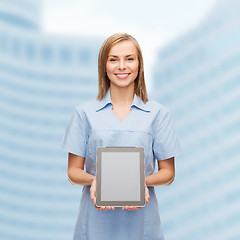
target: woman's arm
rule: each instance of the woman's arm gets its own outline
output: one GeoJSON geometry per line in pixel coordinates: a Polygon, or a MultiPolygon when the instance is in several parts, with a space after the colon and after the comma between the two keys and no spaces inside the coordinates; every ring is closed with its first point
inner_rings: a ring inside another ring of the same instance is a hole
{"type": "Polygon", "coordinates": [[[114,207],[108,206],[110,207],[97,207],[96,204],[96,177],[84,171],[84,168],[85,158],[80,156],[75,155],[71,153],[69,153],[68,160],[68,178],[70,182],[74,185],[78,185],[91,186],[90,189],[90,197],[94,204],[96,209],[101,210],[110,210],[110,209],[114,210],[114,207]]]}
{"type": "Polygon", "coordinates": [[[93,181],[95,178],[96,177],[84,171],[84,168],[85,158],[80,156],[74,155],[76,154],[69,153],[68,158],[68,178],[70,182],[74,185],[83,185],[87,186],[91,185],[93,181]]]}
{"type": "Polygon", "coordinates": [[[146,177],[146,185],[149,186],[157,186],[162,185],[160,186],[169,185],[174,181],[175,174],[174,157],[164,160],[158,161],[158,172],[154,173],[153,174],[146,177]]]}

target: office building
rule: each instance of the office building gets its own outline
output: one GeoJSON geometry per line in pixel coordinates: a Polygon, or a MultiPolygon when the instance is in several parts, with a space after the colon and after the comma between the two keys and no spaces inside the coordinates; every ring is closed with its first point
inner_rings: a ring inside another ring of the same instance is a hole
{"type": "Polygon", "coordinates": [[[41,1],[23,0],[0,0],[0,146],[0,239],[38,240],[51,239],[64,240],[72,238],[81,192],[81,187],[72,187],[67,179],[67,155],[61,151],[60,144],[65,128],[76,105],[95,97],[97,93],[97,57],[101,41],[97,38],[77,37],[69,37],[58,35],[44,34],[41,29],[41,1]]]}
{"type": "Polygon", "coordinates": [[[178,132],[182,147],[182,153],[176,160],[176,180],[170,188],[161,188],[157,190],[159,201],[160,214],[162,215],[163,229],[168,240],[181,240],[216,239],[220,240],[240,239],[239,225],[240,221],[240,207],[239,203],[240,197],[239,179],[240,165],[239,159],[240,149],[240,59],[240,1],[236,0],[229,1],[217,1],[215,6],[202,22],[195,28],[168,45],[159,52],[155,65],[152,96],[170,109],[178,132]]]}

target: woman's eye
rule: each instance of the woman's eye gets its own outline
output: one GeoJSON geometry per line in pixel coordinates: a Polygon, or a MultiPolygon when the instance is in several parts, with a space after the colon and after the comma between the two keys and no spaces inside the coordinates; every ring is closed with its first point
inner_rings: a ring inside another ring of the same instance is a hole
{"type": "Polygon", "coordinates": [[[129,61],[133,61],[135,59],[131,58],[126,59],[129,61]]]}
{"type": "Polygon", "coordinates": [[[117,59],[113,58],[108,61],[113,62],[117,61],[117,59]]]}

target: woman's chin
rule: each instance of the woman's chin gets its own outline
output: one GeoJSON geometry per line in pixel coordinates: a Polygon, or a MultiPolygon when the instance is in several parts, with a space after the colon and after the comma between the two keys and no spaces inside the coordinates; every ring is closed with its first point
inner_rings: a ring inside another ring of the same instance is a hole
{"type": "Polygon", "coordinates": [[[133,84],[134,86],[134,82],[119,81],[112,83],[111,81],[110,86],[112,86],[122,88],[127,88],[132,86],[133,84]]]}

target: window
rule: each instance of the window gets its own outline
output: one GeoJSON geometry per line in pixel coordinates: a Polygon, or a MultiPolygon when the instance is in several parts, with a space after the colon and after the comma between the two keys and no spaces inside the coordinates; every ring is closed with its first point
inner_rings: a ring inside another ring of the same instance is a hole
{"type": "Polygon", "coordinates": [[[27,42],[26,45],[26,50],[25,48],[26,54],[26,56],[28,60],[33,60],[35,58],[36,54],[36,48],[33,42],[27,42]]]}
{"type": "Polygon", "coordinates": [[[70,64],[72,60],[72,54],[70,49],[66,47],[64,47],[60,49],[60,61],[65,64],[70,64]]]}
{"type": "Polygon", "coordinates": [[[90,65],[91,58],[90,57],[90,53],[88,49],[82,48],[84,49],[80,49],[79,54],[79,59],[80,65],[82,65],[87,66],[85,65],[90,65]]]}
{"type": "Polygon", "coordinates": [[[44,62],[47,63],[51,62],[53,58],[53,51],[52,47],[48,45],[44,45],[41,50],[41,57],[44,62]]]}
{"type": "Polygon", "coordinates": [[[20,50],[21,46],[19,38],[15,37],[16,38],[13,38],[11,46],[11,50],[14,57],[18,57],[20,56],[21,48],[20,50]]]}

